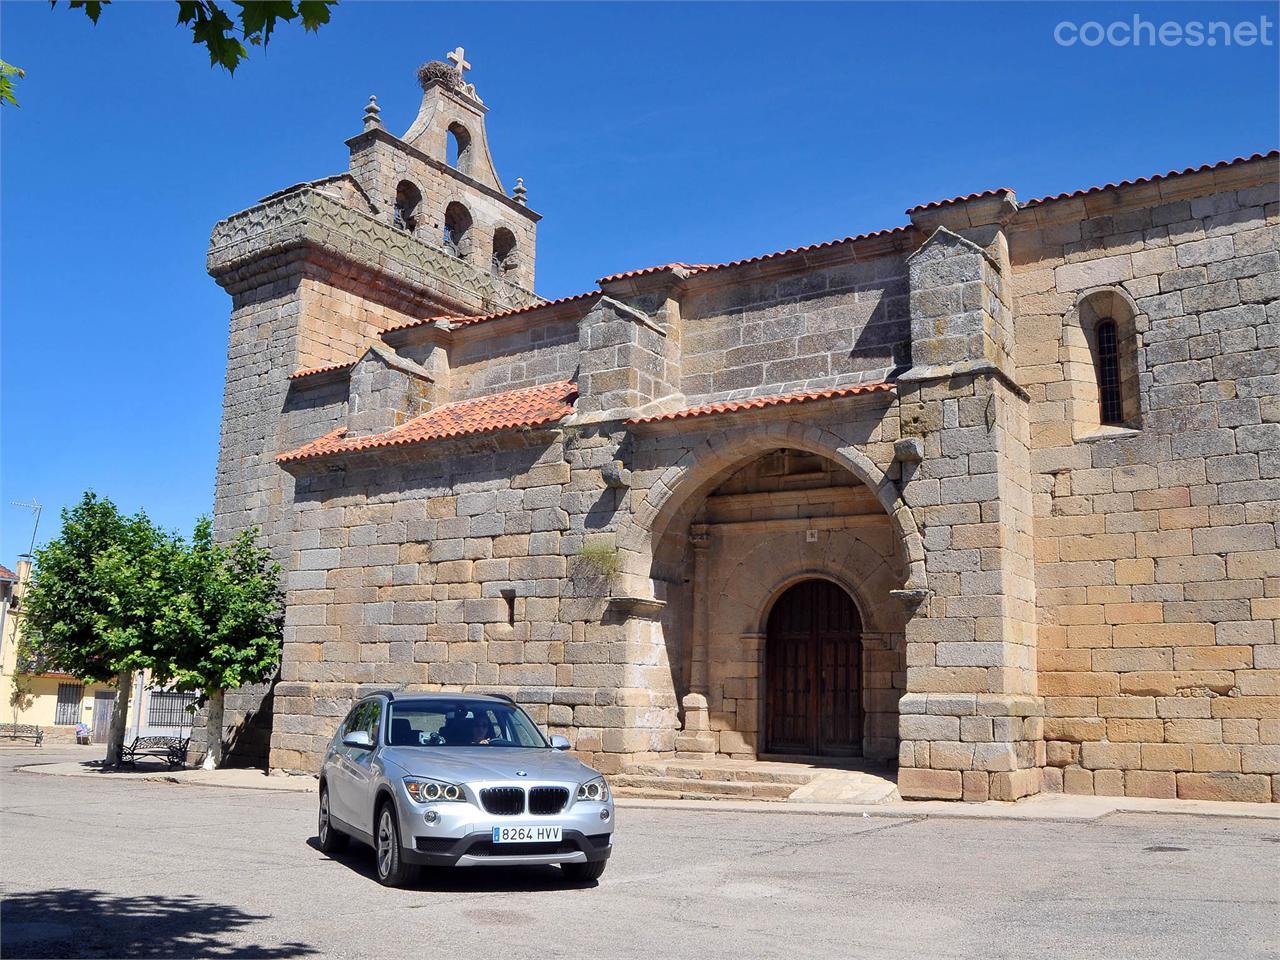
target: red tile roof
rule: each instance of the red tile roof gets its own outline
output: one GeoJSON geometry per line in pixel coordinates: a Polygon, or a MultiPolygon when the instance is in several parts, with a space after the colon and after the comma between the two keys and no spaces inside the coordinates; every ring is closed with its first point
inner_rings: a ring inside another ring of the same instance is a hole
{"type": "Polygon", "coordinates": [[[869,393],[895,390],[895,384],[884,382],[879,383],[861,384],[825,390],[749,398],[741,400],[716,403],[684,409],[664,414],[628,419],[627,424],[643,424],[679,420],[746,410],[752,410],[869,393]]]}
{"type": "Polygon", "coordinates": [[[350,368],[354,366],[354,362],[345,362],[347,363],[333,364],[311,368],[305,368],[295,371],[289,375],[288,379],[293,380],[320,374],[338,371],[350,368]]]}
{"type": "Polygon", "coordinates": [[[597,282],[602,284],[609,281],[654,273],[677,267],[689,270],[692,275],[700,275],[723,269],[739,267],[797,254],[802,254],[823,250],[850,243],[905,233],[914,228],[908,225],[896,227],[827,241],[718,264],[696,264],[672,263],[640,269],[603,278],[597,282]]]}
{"type": "MultiPolygon", "coordinates": [[[[1237,164],[1280,156],[1280,150],[1273,150],[1266,153],[1256,153],[1247,157],[1238,157],[1209,164],[1116,182],[1019,202],[1020,209],[1053,201],[1076,198],[1101,192],[1107,190],[1156,182],[1166,179],[1228,167],[1237,164]]],[[[1001,187],[943,200],[939,200],[909,208],[906,213],[911,214],[921,211],[1013,192],[1011,188],[1001,187]]]]}
{"type": "Polygon", "coordinates": [[[453,327],[467,326],[477,323],[505,318],[567,303],[583,300],[601,295],[600,291],[596,290],[527,306],[484,315],[462,316],[437,316],[410,321],[388,328],[384,333],[396,332],[434,323],[438,321],[448,321],[453,327]]]}
{"type": "Polygon", "coordinates": [[[647,275],[674,269],[684,269],[695,273],[709,268],[714,265],[700,264],[690,264],[679,262],[673,262],[665,264],[636,269],[600,278],[597,283],[601,285],[608,282],[647,275]]]}
{"type": "Polygon", "coordinates": [[[346,428],[340,428],[299,448],[279,455],[276,460],[283,463],[344,453],[416,444],[434,440],[473,435],[520,427],[534,427],[557,421],[573,412],[573,404],[577,397],[577,385],[572,381],[557,382],[456,402],[438,407],[385,433],[367,436],[346,438],[346,428]]]}
{"type": "Polygon", "coordinates": [[[803,254],[827,249],[850,243],[907,233],[913,229],[910,224],[857,235],[784,250],[719,264],[700,266],[694,270],[695,274],[700,274],[757,263],[796,254],[803,254]]]}
{"type": "Polygon", "coordinates": [[[934,201],[908,208],[906,213],[910,214],[925,210],[939,208],[959,203],[1006,194],[1014,193],[1013,189],[1006,187],[1001,187],[952,198],[934,201]]]}
{"type": "Polygon", "coordinates": [[[3,565],[0,565],[0,581],[10,581],[17,582],[19,579],[16,574],[3,565]]]}
{"type": "Polygon", "coordinates": [[[1216,163],[1159,173],[1144,177],[1096,186],[1028,200],[1021,203],[1020,208],[1059,200],[1070,199],[1093,194],[1107,190],[1156,182],[1185,175],[1204,172],[1253,161],[1280,157],[1280,150],[1272,150],[1266,153],[1256,153],[1249,156],[1220,161],[1216,163]]]}

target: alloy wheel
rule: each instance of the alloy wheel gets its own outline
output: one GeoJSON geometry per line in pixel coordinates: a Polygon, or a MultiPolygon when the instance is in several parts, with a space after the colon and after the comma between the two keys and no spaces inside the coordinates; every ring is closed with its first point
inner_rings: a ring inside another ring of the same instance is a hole
{"type": "Polygon", "coordinates": [[[395,834],[389,807],[385,807],[380,817],[377,838],[377,863],[380,876],[385,877],[389,875],[392,867],[393,847],[396,841],[395,834]]]}

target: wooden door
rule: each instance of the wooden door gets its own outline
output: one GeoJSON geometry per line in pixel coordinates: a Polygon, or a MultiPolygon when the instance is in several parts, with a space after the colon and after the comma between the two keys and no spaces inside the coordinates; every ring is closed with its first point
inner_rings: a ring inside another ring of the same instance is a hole
{"type": "Polygon", "coordinates": [[[860,619],[851,598],[839,586],[824,580],[809,580],[790,588],[776,603],[769,617],[766,644],[766,752],[819,756],[860,756],[862,733],[860,619]]]}
{"type": "Polygon", "coordinates": [[[106,743],[108,739],[111,716],[115,701],[115,693],[110,691],[97,691],[94,696],[92,716],[92,743],[106,743]]]}

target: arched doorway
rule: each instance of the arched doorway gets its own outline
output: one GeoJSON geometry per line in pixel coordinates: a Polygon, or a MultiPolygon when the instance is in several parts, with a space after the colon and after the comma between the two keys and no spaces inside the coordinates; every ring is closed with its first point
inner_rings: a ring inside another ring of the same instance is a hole
{"type": "Polygon", "coordinates": [[[765,748],[767,753],[815,756],[857,756],[862,754],[863,731],[861,695],[862,623],[853,600],[841,587],[827,580],[811,579],[792,586],[776,602],[768,617],[765,656],[765,748]]]}

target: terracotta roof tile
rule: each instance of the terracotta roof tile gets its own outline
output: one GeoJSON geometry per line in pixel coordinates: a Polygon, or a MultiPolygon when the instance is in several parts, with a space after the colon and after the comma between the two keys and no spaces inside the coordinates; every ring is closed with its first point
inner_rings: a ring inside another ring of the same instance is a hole
{"type": "Polygon", "coordinates": [[[885,237],[906,233],[914,229],[910,224],[867,233],[769,253],[719,264],[700,266],[695,269],[695,275],[762,262],[796,254],[808,253],[875,238],[885,237]]]}
{"type": "Polygon", "coordinates": [[[1015,192],[1009,187],[1000,187],[956,197],[926,203],[909,208],[905,213],[910,214],[925,210],[939,208],[955,204],[1015,192]]]}
{"type": "Polygon", "coordinates": [[[662,271],[677,267],[689,270],[692,275],[701,275],[719,270],[743,266],[797,254],[802,254],[827,249],[853,242],[905,233],[913,229],[909,224],[897,227],[841,238],[718,264],[697,264],[671,263],[636,270],[603,278],[597,282],[602,284],[611,280],[633,277],[662,271]]]}
{"type": "Polygon", "coordinates": [[[596,283],[601,284],[613,281],[648,275],[674,269],[684,269],[695,273],[708,268],[713,265],[701,264],[689,264],[681,262],[673,262],[665,264],[636,269],[600,278],[596,283]]]}
{"type": "Polygon", "coordinates": [[[10,581],[17,582],[19,579],[16,574],[3,565],[0,565],[0,581],[10,581]]]}
{"type": "Polygon", "coordinates": [[[896,384],[884,382],[862,384],[816,391],[748,398],[742,400],[722,402],[688,408],[664,414],[630,419],[625,422],[631,424],[644,424],[694,418],[725,413],[804,403],[812,401],[894,390],[896,384]]]}
{"type": "MultiPolygon", "coordinates": [[[[1266,153],[1258,153],[1180,170],[1173,170],[1131,180],[1126,180],[1023,201],[1018,204],[1020,208],[1089,195],[1108,190],[1160,181],[1165,179],[1227,167],[1237,164],[1280,156],[1280,150],[1273,150],[1266,153]]],[[[1002,187],[943,200],[934,201],[907,209],[908,214],[1006,193],[1013,193],[1012,188],[1002,187]]]]}
{"type": "Polygon", "coordinates": [[[1111,189],[1144,184],[1196,173],[1205,172],[1247,162],[1280,157],[1280,150],[1272,150],[1266,153],[1256,153],[1246,157],[1239,157],[1214,163],[1156,174],[1131,180],[1126,180],[1028,200],[1021,203],[1020,208],[1056,201],[1081,197],[1111,189]]]}
{"type": "Polygon", "coordinates": [[[573,412],[573,404],[577,397],[577,385],[572,381],[557,382],[456,402],[438,407],[385,433],[347,438],[345,428],[339,428],[301,447],[278,456],[277,460],[282,463],[352,452],[416,444],[434,440],[472,435],[519,427],[533,427],[557,421],[573,412]]]}
{"type": "Polygon", "coordinates": [[[295,371],[289,375],[288,379],[293,380],[330,372],[334,372],[350,368],[354,366],[354,362],[345,362],[347,363],[333,364],[311,368],[305,368],[295,371]]]}
{"type": "Polygon", "coordinates": [[[483,315],[465,316],[441,316],[418,319],[388,328],[384,333],[390,333],[422,326],[440,321],[447,321],[456,327],[465,326],[487,321],[505,318],[567,303],[583,300],[601,295],[600,291],[596,290],[527,306],[483,315]]]}

